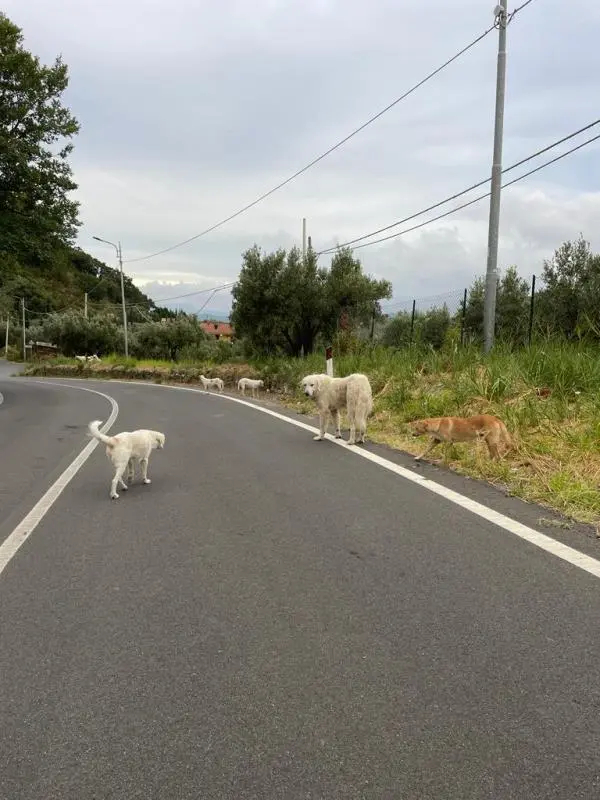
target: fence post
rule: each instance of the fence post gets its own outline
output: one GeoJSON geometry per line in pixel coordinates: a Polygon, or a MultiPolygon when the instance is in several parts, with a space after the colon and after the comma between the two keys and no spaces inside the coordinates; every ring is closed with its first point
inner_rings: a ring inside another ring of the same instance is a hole
{"type": "Polygon", "coordinates": [[[534,313],[535,301],[535,289],[536,277],[534,274],[532,277],[531,293],[530,306],[529,320],[528,333],[528,346],[531,346],[532,340],[532,334],[534,313]]]}
{"type": "Polygon", "coordinates": [[[328,376],[333,377],[333,350],[332,346],[328,346],[330,347],[326,347],[326,373],[328,376]]]}
{"type": "Polygon", "coordinates": [[[465,321],[466,316],[467,296],[467,288],[465,288],[464,293],[462,307],[461,321],[460,342],[461,346],[464,346],[465,321]]]}
{"type": "Polygon", "coordinates": [[[413,340],[414,327],[415,315],[416,305],[416,301],[417,300],[413,299],[410,330],[409,344],[412,344],[413,340]]]}

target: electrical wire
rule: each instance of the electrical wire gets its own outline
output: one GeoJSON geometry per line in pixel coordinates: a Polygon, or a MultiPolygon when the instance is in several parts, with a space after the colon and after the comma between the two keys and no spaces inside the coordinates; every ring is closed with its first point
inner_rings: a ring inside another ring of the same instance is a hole
{"type": "Polygon", "coordinates": [[[162,250],[140,257],[127,260],[123,263],[132,263],[150,259],[166,253],[198,239],[219,228],[249,210],[304,173],[339,148],[398,104],[476,45],[495,29],[495,23],[484,32],[420,81],[389,104],[384,108],[327,150],[283,181],[234,213],[216,223],[197,234],[162,250]]]}
{"type": "Polygon", "coordinates": [[[199,294],[203,294],[208,292],[212,292],[214,293],[234,286],[236,282],[234,281],[217,287],[213,287],[206,289],[199,290],[175,296],[167,298],[163,298],[154,300],[155,304],[169,302],[173,300],[181,299],[194,296],[199,294]]]}
{"type": "MultiPolygon", "coordinates": [[[[318,256],[334,252],[339,248],[347,247],[410,221],[468,193],[490,182],[491,178],[485,178],[469,187],[409,216],[383,227],[337,245],[322,250],[317,253],[318,256]]],[[[574,132],[541,149],[527,157],[502,170],[502,175],[537,157],[584,132],[600,124],[600,118],[574,132]]]]}
{"type": "MultiPolygon", "coordinates": [[[[396,238],[405,234],[419,229],[447,217],[484,199],[490,196],[491,192],[487,192],[465,203],[455,207],[444,213],[434,217],[419,224],[379,239],[357,245],[354,250],[370,246],[396,238]]],[[[588,145],[600,139],[600,134],[593,137],[563,153],[516,178],[502,185],[502,190],[557,162],[588,145]]]]}

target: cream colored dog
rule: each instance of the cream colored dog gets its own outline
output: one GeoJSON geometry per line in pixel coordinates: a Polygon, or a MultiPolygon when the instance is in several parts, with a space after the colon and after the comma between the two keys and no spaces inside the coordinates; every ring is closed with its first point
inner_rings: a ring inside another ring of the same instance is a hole
{"type": "Polygon", "coordinates": [[[237,385],[242,394],[245,394],[246,387],[251,389],[252,397],[258,397],[258,390],[264,387],[264,381],[261,379],[252,379],[243,377],[239,380],[237,385]]]}
{"type": "Polygon", "coordinates": [[[88,429],[91,436],[106,444],[106,453],[113,465],[115,472],[111,485],[110,495],[111,499],[118,499],[117,487],[118,483],[126,491],[128,487],[123,480],[123,475],[127,469],[127,481],[132,482],[135,475],[135,466],[137,462],[140,466],[144,484],[150,484],[151,480],[147,477],[148,462],[152,449],[163,449],[166,439],[165,435],[157,431],[141,429],[131,432],[123,432],[113,436],[109,436],[99,431],[100,421],[94,421],[89,423],[88,429]]]}
{"type": "Polygon", "coordinates": [[[219,391],[223,391],[224,387],[224,383],[222,379],[218,378],[207,378],[203,375],[199,375],[199,379],[204,389],[215,388],[219,390],[219,391]]]}
{"type": "Polygon", "coordinates": [[[358,430],[358,442],[364,442],[367,428],[367,419],[373,408],[372,391],[367,375],[355,373],[343,378],[333,378],[323,374],[310,375],[303,378],[302,383],[304,394],[314,399],[319,412],[320,432],[314,439],[318,441],[323,439],[327,431],[329,417],[330,413],[335,418],[335,438],[341,438],[340,417],[340,411],[346,408],[348,417],[350,432],[348,443],[351,445],[357,443],[356,434],[358,430]]]}

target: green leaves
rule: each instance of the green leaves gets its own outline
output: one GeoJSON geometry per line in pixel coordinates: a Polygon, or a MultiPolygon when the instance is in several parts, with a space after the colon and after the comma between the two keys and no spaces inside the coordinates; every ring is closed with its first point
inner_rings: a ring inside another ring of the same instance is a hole
{"type": "Polygon", "coordinates": [[[76,188],[67,159],[72,149],[71,139],[80,129],[70,110],[62,105],[61,96],[68,84],[68,70],[59,56],[51,66],[42,65],[39,59],[24,49],[22,31],[0,12],[0,240],[3,251],[15,254],[28,264],[42,266],[50,260],[57,245],[73,242],[78,225],[78,204],[68,196],[76,188]]]}
{"type": "Polygon", "coordinates": [[[316,254],[310,248],[304,259],[296,247],[287,253],[282,249],[270,254],[263,254],[256,245],[243,254],[243,262],[238,281],[232,290],[233,302],[232,321],[238,337],[244,338],[257,353],[273,355],[282,352],[294,356],[313,352],[319,336],[331,337],[341,324],[354,326],[370,318],[374,310],[379,311],[379,299],[391,296],[391,284],[386,281],[377,281],[363,274],[360,262],[353,257],[350,250],[341,250],[334,256],[329,270],[318,267],[316,254]]]}

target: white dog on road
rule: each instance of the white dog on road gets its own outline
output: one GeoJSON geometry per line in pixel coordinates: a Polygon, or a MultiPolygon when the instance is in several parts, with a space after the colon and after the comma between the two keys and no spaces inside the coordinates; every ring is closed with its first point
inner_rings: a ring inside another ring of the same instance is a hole
{"type": "Polygon", "coordinates": [[[238,390],[240,390],[242,394],[245,394],[246,387],[251,389],[252,397],[258,397],[258,389],[263,388],[264,386],[264,381],[261,379],[252,379],[243,377],[238,382],[238,390]]]}
{"type": "Polygon", "coordinates": [[[348,444],[356,444],[356,435],[358,430],[358,442],[364,442],[367,426],[367,419],[373,408],[372,391],[367,375],[355,373],[343,378],[333,378],[323,374],[310,375],[303,378],[302,385],[304,393],[315,400],[319,412],[320,426],[319,435],[313,438],[318,441],[323,439],[327,430],[329,414],[335,417],[335,438],[341,438],[340,419],[340,410],[347,409],[350,432],[348,444]]]}
{"type": "Polygon", "coordinates": [[[88,429],[91,436],[106,444],[106,453],[113,465],[115,472],[111,485],[110,495],[111,499],[118,499],[117,487],[119,483],[125,491],[128,487],[123,480],[123,475],[127,469],[127,478],[129,482],[133,481],[136,462],[140,465],[144,484],[150,484],[151,480],[147,477],[148,462],[152,450],[164,448],[166,437],[162,432],[142,429],[131,432],[123,432],[113,436],[109,436],[99,431],[100,421],[94,421],[89,423],[88,429]]]}
{"type": "Polygon", "coordinates": [[[222,379],[218,378],[206,378],[202,373],[199,377],[200,382],[205,390],[209,388],[216,388],[220,391],[223,391],[224,387],[224,383],[222,379]]]}

